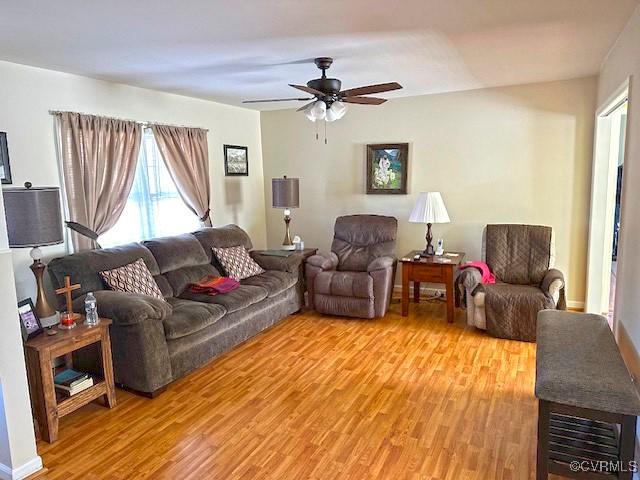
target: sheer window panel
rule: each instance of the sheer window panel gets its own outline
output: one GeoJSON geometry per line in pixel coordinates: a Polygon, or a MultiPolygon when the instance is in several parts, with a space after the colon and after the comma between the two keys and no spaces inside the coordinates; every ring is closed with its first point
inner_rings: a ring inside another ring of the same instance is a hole
{"type": "Polygon", "coordinates": [[[200,223],[195,214],[189,210],[180,197],[176,187],[164,163],[151,130],[147,129],[144,132],[133,186],[128,198],[124,211],[114,227],[100,236],[99,243],[104,247],[108,247],[158,237],[190,232],[200,228],[200,223]]]}

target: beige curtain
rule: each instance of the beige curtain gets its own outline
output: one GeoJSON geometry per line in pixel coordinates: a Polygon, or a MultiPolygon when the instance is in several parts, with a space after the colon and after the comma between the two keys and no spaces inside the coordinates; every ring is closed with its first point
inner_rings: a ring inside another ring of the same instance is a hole
{"type": "MultiPolygon", "coordinates": [[[[135,122],[68,112],[58,113],[58,125],[60,153],[70,220],[86,226],[99,234],[105,233],[116,223],[123,211],[134,180],[135,172],[141,141],[141,126],[135,122]]],[[[75,251],[95,248],[95,242],[85,237],[72,232],[72,240],[75,251]]]]}
{"type": "Polygon", "coordinates": [[[184,202],[198,217],[204,226],[211,226],[210,211],[210,188],[207,131],[202,129],[159,125],[152,125],[151,128],[168,170],[184,202]]]}

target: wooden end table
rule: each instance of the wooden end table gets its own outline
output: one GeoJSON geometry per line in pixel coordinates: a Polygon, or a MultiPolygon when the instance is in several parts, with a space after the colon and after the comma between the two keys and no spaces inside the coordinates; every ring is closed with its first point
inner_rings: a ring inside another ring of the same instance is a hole
{"type": "Polygon", "coordinates": [[[102,318],[98,325],[91,327],[84,325],[84,317],[82,317],[75,328],[68,330],[58,329],[58,334],[50,336],[44,333],[27,341],[25,347],[27,370],[33,410],[43,440],[52,443],[57,440],[59,419],[96,399],[102,397],[105,405],[109,408],[116,406],[116,401],[109,329],[112,320],[102,318]],[[71,367],[70,353],[96,343],[100,343],[100,357],[102,368],[102,378],[93,375],[95,384],[91,387],[70,397],[63,397],[55,394],[53,360],[59,357],[66,356],[67,367],[71,367]]]}
{"type": "Polygon", "coordinates": [[[464,258],[465,252],[447,252],[441,256],[434,256],[415,258],[422,251],[412,251],[401,258],[402,268],[402,316],[407,316],[409,308],[409,294],[410,282],[413,282],[414,289],[413,296],[414,303],[419,303],[420,297],[420,283],[424,282],[445,284],[446,290],[446,299],[447,323],[453,323],[455,310],[454,299],[454,273],[464,258]]]}

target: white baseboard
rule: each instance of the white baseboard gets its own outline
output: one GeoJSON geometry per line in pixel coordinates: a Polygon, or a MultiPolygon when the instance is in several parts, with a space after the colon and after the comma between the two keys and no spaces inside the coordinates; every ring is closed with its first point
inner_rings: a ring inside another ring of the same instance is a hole
{"type": "Polygon", "coordinates": [[[0,480],[21,480],[37,472],[43,468],[42,460],[40,456],[36,456],[36,457],[17,468],[12,469],[1,463],[0,464],[0,480]]]}

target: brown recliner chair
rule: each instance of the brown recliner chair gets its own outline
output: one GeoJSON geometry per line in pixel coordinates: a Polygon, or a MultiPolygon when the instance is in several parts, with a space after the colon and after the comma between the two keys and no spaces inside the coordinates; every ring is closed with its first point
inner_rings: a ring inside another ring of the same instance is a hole
{"type": "Polygon", "coordinates": [[[397,260],[394,253],[397,233],[397,219],[393,217],[374,215],[351,215],[336,218],[331,253],[314,255],[306,261],[306,275],[309,303],[312,308],[321,313],[362,318],[371,318],[384,316],[389,306],[392,294],[397,260]]]}
{"type": "Polygon", "coordinates": [[[562,272],[554,268],[555,256],[554,238],[552,228],[547,226],[508,224],[487,225],[483,233],[482,258],[487,264],[496,278],[496,284],[482,284],[481,273],[473,268],[465,268],[460,274],[457,280],[465,297],[468,324],[484,330],[496,337],[528,341],[535,341],[536,337],[537,313],[544,309],[565,309],[565,282],[562,272]]]}

